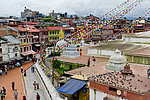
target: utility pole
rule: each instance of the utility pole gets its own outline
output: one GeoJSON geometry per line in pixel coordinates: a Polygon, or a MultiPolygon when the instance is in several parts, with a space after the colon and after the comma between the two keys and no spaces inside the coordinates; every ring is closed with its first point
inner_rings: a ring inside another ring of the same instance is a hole
{"type": "Polygon", "coordinates": [[[54,57],[55,53],[55,43],[53,42],[54,43],[53,54],[53,65],[52,78],[52,83],[54,86],[54,59],[55,55],[54,57]]]}

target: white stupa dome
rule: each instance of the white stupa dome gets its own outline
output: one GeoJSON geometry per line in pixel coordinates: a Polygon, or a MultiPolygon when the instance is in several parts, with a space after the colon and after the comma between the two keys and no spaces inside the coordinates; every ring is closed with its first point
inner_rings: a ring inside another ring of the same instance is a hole
{"type": "Polygon", "coordinates": [[[126,60],[125,56],[122,56],[120,51],[117,49],[116,50],[114,53],[116,53],[110,57],[109,62],[114,63],[125,63],[126,61],[126,60]]]}

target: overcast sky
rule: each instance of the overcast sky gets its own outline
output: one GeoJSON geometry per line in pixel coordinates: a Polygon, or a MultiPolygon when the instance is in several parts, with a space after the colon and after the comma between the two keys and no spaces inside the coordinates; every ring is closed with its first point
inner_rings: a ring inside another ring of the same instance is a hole
{"type": "MultiPolygon", "coordinates": [[[[68,14],[76,14],[80,16],[85,16],[90,14],[90,13],[92,14],[100,17],[101,16],[107,12],[111,10],[126,1],[127,0],[1,0],[0,9],[0,16],[11,16],[11,15],[20,17],[21,16],[21,12],[24,11],[24,7],[26,7],[34,11],[38,11],[44,14],[48,15],[48,13],[52,11],[54,8],[55,12],[65,13],[63,12],[68,12],[68,14]]],[[[143,2],[139,5],[134,8],[131,12],[126,15],[128,17],[138,17],[143,14],[141,13],[148,9],[148,8],[150,4],[150,0],[143,0],[143,2]]],[[[133,1],[137,1],[135,0],[130,0],[133,1]]]]}

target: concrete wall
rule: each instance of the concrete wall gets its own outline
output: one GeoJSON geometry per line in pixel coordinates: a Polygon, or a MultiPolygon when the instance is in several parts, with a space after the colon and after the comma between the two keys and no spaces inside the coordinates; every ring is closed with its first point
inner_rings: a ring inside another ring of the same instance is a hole
{"type": "Polygon", "coordinates": [[[61,98],[60,97],[57,91],[53,85],[52,84],[50,80],[47,76],[43,71],[40,65],[39,66],[39,62],[38,61],[35,65],[35,66],[37,69],[39,73],[39,75],[43,78],[41,79],[42,81],[43,83],[44,81],[43,85],[47,94],[49,98],[49,100],[51,100],[51,98],[49,97],[49,93],[51,95],[52,99],[53,100],[64,100],[61,98]],[[44,84],[45,84],[45,85],[44,86],[44,84]]]}
{"type": "Polygon", "coordinates": [[[94,55],[105,56],[103,55],[109,56],[114,55],[114,51],[110,50],[104,50],[92,48],[93,49],[89,48],[88,51],[89,56],[90,55],[94,55]]]}
{"type": "Polygon", "coordinates": [[[108,50],[101,50],[101,55],[108,55],[109,56],[114,55],[114,51],[108,50]]]}
{"type": "Polygon", "coordinates": [[[96,55],[97,53],[97,49],[93,49],[89,48],[88,50],[88,54],[92,54],[96,55]]]}
{"type": "Polygon", "coordinates": [[[150,38],[141,38],[135,37],[123,36],[124,42],[141,42],[145,43],[146,42],[150,42],[150,38]]]}
{"type": "Polygon", "coordinates": [[[3,57],[3,61],[8,61],[8,44],[6,43],[3,44],[2,43],[0,48],[2,48],[2,53],[0,55],[1,56],[3,57]]]}
{"type": "Polygon", "coordinates": [[[129,63],[135,63],[139,64],[150,65],[150,57],[139,56],[133,55],[125,55],[128,60],[129,63]]]}

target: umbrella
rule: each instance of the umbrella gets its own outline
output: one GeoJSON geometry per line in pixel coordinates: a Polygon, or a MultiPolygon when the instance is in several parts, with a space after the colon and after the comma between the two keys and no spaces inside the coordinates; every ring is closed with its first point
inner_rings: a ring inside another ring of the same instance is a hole
{"type": "Polygon", "coordinates": [[[20,63],[18,62],[15,64],[18,66],[20,66],[20,63]]]}

